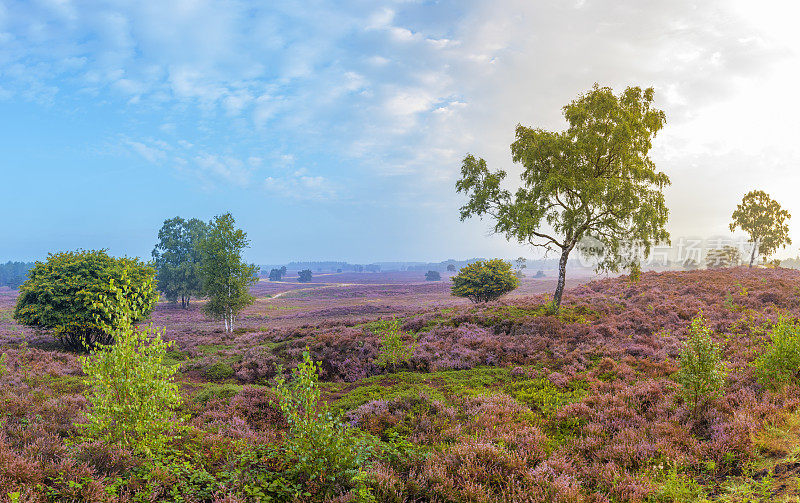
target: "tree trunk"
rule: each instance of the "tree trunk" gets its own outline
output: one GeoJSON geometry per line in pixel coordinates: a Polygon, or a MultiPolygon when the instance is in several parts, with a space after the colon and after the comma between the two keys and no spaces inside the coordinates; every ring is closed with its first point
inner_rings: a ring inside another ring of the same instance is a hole
{"type": "Polygon", "coordinates": [[[752,268],[753,264],[755,258],[759,243],[758,239],[757,238],[754,242],[753,249],[751,255],[749,266],[749,268],[752,268]]]}
{"type": "Polygon", "coordinates": [[[553,306],[556,311],[560,308],[561,300],[565,285],[567,260],[572,247],[562,248],[562,253],[559,262],[559,275],[556,289],[553,298],[553,306]]]}

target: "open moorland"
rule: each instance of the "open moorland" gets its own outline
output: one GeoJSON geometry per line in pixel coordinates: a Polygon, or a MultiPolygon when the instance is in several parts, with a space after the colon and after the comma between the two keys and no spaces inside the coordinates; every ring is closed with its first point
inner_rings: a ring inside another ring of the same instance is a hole
{"type": "MultiPolygon", "coordinates": [[[[161,302],[149,320],[175,342],[166,364],[179,366],[185,421],[195,434],[173,439],[174,457],[146,470],[140,459],[114,446],[81,440],[75,427],[88,407],[78,355],[59,350],[51,336],[16,324],[11,317],[17,291],[0,290],[0,348],[6,354],[0,388],[0,501],[271,501],[268,495],[247,493],[256,480],[276,480],[284,468],[259,449],[280,444],[287,427],[272,392],[277,368],[297,366],[306,347],[318,363],[323,399],[375,446],[362,474],[361,492],[345,491],[325,496],[328,501],[550,502],[673,501],[797,501],[800,470],[800,388],[794,382],[778,390],[760,385],[752,364],[769,342],[769,331],[781,315],[800,316],[800,272],[790,269],[731,269],[641,274],[641,278],[572,279],[557,316],[544,309],[554,281],[525,278],[517,291],[499,301],[478,305],[449,296],[449,281],[425,282],[422,273],[347,273],[315,276],[313,283],[259,281],[252,290],[257,302],[245,309],[232,335],[200,312],[201,302],[192,302],[188,310],[161,302]],[[688,407],[675,380],[679,357],[692,320],[702,314],[721,348],[728,372],[723,392],[699,415],[688,407]],[[380,319],[399,318],[405,338],[416,345],[408,362],[392,369],[377,364],[380,342],[375,329],[380,319]]],[[[313,500],[319,496],[311,480],[297,500],[313,500]]]]}

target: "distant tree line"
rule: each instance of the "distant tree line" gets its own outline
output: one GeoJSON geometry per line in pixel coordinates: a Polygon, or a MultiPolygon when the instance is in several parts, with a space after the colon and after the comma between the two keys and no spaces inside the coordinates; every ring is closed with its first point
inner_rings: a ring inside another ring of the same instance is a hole
{"type": "Polygon", "coordinates": [[[18,288],[26,279],[29,270],[34,266],[34,262],[15,262],[9,261],[4,264],[0,262],[0,286],[5,286],[11,288],[18,288]]]}

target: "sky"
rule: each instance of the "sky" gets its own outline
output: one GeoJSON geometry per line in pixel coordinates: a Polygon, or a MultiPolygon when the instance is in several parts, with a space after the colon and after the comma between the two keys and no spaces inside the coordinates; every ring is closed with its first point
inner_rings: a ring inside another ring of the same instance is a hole
{"type": "Polygon", "coordinates": [[[666,192],[672,239],[734,235],[727,230],[731,214],[745,192],[762,188],[795,215],[791,235],[796,243],[779,255],[796,256],[800,242],[800,102],[796,97],[800,76],[800,35],[794,25],[800,10],[790,1],[691,0],[295,1],[150,1],[0,0],[0,211],[4,217],[0,239],[0,261],[40,259],[52,251],[106,248],[114,255],[149,257],[162,221],[177,215],[205,219],[230,211],[252,241],[245,258],[257,263],[283,263],[292,260],[344,260],[357,263],[397,260],[437,261],[449,258],[537,256],[538,252],[491,234],[491,220],[459,221],[459,207],[466,201],[454,189],[463,157],[471,152],[518,179],[509,148],[517,124],[561,131],[565,126],[560,108],[596,83],[620,91],[629,86],[655,87],[657,106],[665,111],[668,123],[656,139],[651,157],[673,182],[666,192]]]}

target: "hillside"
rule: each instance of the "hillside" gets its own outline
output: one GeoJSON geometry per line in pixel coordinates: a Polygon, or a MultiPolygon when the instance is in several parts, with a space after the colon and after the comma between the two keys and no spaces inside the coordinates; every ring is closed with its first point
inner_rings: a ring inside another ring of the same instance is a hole
{"type": "MultiPolygon", "coordinates": [[[[782,390],[768,390],[758,382],[752,363],[764,350],[773,323],[782,315],[800,316],[800,270],[737,269],[644,274],[636,285],[624,277],[594,281],[568,289],[559,315],[549,315],[543,307],[548,295],[522,295],[479,306],[449,297],[444,283],[338,284],[293,288],[261,282],[255,289],[260,299],[245,314],[242,327],[229,337],[203,319],[195,303],[188,312],[162,303],[152,317],[177,344],[168,363],[180,366],[188,430],[174,437],[170,453],[154,468],[115,447],[80,441],[75,425],[87,405],[77,356],[55,349],[48,334],[32,334],[9,319],[15,293],[0,291],[0,341],[7,371],[0,373],[0,501],[135,501],[133,493],[148,494],[146,501],[266,501],[275,480],[288,484],[289,467],[275,464],[268,446],[279,445],[287,427],[270,388],[278,365],[296,366],[306,346],[319,365],[323,398],[375,446],[360,487],[376,501],[572,502],[657,501],[794,501],[798,495],[796,452],[800,441],[800,388],[796,379],[782,390]],[[689,325],[701,313],[721,349],[729,371],[723,393],[698,415],[687,406],[674,379],[689,325]],[[410,361],[391,372],[376,363],[380,347],[376,319],[399,316],[407,342],[416,344],[410,361]]],[[[309,479],[299,500],[360,501],[356,494],[309,479]]]]}

